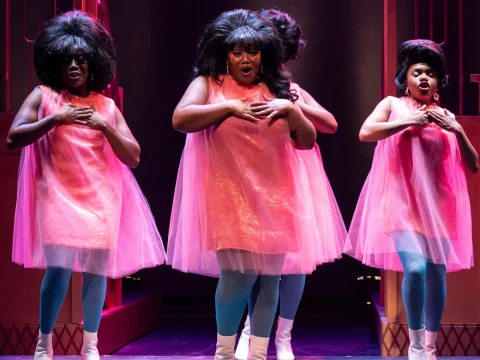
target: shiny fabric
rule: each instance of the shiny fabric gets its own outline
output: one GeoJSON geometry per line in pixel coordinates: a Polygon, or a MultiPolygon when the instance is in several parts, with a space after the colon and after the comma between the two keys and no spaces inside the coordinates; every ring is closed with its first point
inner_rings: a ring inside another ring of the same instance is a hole
{"type": "MultiPolygon", "coordinates": [[[[165,251],[148,204],[129,168],[117,158],[103,133],[80,125],[63,125],[54,128],[33,144],[23,149],[20,163],[14,233],[13,261],[26,267],[43,268],[48,265],[114,277],[121,277],[143,268],[162,264],[165,259],[165,251]],[[108,258],[107,264],[98,258],[108,258]]],[[[87,98],[80,98],[63,91],[59,93],[46,86],[40,86],[42,98],[38,116],[40,120],[55,112],[68,103],[80,106],[92,106],[115,127],[115,106],[114,101],[94,92],[87,98]]]]}
{"type": "MultiPolygon", "coordinates": [[[[403,271],[398,252],[418,254],[431,263],[446,265],[447,271],[453,271],[470,268],[473,264],[471,212],[466,180],[459,147],[455,134],[442,129],[434,123],[421,127],[410,127],[386,139],[379,141],[375,151],[372,167],[360,196],[350,228],[344,252],[368,265],[384,269],[403,271]]],[[[391,121],[407,116],[417,109],[416,103],[405,97],[400,99],[392,99],[391,121]]]]}
{"type": "MultiPolygon", "coordinates": [[[[252,121],[231,117],[221,123],[203,131],[188,134],[179,169],[170,226],[168,250],[169,260],[173,267],[182,271],[218,276],[219,268],[250,273],[273,275],[284,273],[311,273],[320,262],[332,260],[341,253],[342,247],[331,242],[332,251],[322,252],[325,247],[321,244],[314,205],[318,199],[312,197],[306,164],[298,155],[290,135],[287,119],[252,121]]],[[[273,96],[263,84],[247,87],[240,87],[229,75],[219,82],[209,79],[209,103],[218,103],[226,100],[247,97],[247,102],[262,101],[273,96]]],[[[325,244],[332,239],[321,239],[325,244]]]]}

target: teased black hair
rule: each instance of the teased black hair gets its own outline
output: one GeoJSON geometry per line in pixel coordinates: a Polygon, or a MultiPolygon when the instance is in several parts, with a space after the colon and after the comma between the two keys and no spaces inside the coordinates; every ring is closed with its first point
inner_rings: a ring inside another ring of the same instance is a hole
{"type": "Polygon", "coordinates": [[[406,81],[408,69],[414,64],[423,63],[429,65],[437,74],[439,81],[439,91],[447,85],[449,79],[447,74],[446,59],[445,55],[441,47],[433,41],[421,39],[416,39],[403,42],[400,47],[397,58],[399,68],[396,74],[395,83],[398,89],[405,92],[407,86],[406,81]]]}
{"type": "Polygon", "coordinates": [[[301,38],[301,29],[294,19],[289,16],[290,15],[275,9],[263,9],[259,11],[261,18],[270,21],[275,26],[282,40],[285,50],[285,55],[283,61],[283,63],[300,58],[300,49],[306,46],[306,41],[301,38]]]}
{"type": "Polygon", "coordinates": [[[109,84],[115,75],[116,69],[115,59],[116,55],[112,37],[99,20],[82,11],[72,11],[60,15],[48,21],[34,43],[34,64],[37,75],[42,83],[53,88],[63,88],[64,86],[59,65],[62,58],[65,54],[78,53],[84,54],[88,58],[89,72],[88,88],[95,91],[101,90],[109,84]]]}
{"type": "Polygon", "coordinates": [[[276,97],[295,101],[299,97],[290,92],[291,77],[288,71],[284,70],[281,65],[284,58],[284,49],[280,38],[272,23],[265,21],[256,13],[250,10],[239,9],[223,13],[207,26],[198,43],[198,49],[194,69],[194,76],[208,76],[218,81],[220,75],[227,73],[227,54],[236,44],[246,48],[253,47],[261,51],[263,71],[260,75],[263,82],[276,97]]]}

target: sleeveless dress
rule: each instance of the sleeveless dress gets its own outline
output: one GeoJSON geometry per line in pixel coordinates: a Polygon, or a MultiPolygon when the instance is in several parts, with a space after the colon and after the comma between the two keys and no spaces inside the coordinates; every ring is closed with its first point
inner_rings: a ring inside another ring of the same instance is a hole
{"type": "MultiPolygon", "coordinates": [[[[287,119],[271,120],[267,119],[254,122],[234,117],[230,118],[205,130],[188,134],[179,168],[171,217],[168,246],[168,263],[179,270],[218,277],[220,269],[267,275],[311,273],[324,258],[322,246],[318,243],[319,233],[312,198],[304,162],[300,160],[291,137],[287,119]]],[[[247,96],[247,102],[265,101],[264,96],[274,97],[263,84],[246,87],[240,86],[228,75],[217,81],[209,78],[209,105],[247,96]]],[[[328,260],[336,255],[327,254],[328,260]]]]}
{"type": "MultiPolygon", "coordinates": [[[[115,278],[124,276],[143,268],[163,264],[166,258],[163,244],[148,204],[129,168],[118,159],[103,133],[80,125],[62,125],[54,128],[34,143],[23,149],[20,162],[14,232],[13,261],[26,267],[41,268],[53,266],[104,275],[115,278]]],[[[112,100],[94,92],[87,98],[80,98],[63,91],[59,93],[46,86],[41,86],[42,100],[38,114],[39,119],[45,118],[69,103],[80,106],[92,106],[115,127],[115,104],[112,100]]]]}
{"type": "MultiPolygon", "coordinates": [[[[345,252],[370,266],[390,270],[403,271],[397,252],[407,252],[422,255],[428,262],[445,265],[449,272],[473,267],[471,210],[465,174],[460,151],[455,134],[444,130],[434,123],[424,126],[410,127],[386,139],[379,141],[375,150],[372,167],[358,201],[348,235],[345,252]]],[[[390,122],[407,116],[418,108],[411,99],[405,97],[400,99],[392,98],[390,122]]],[[[440,110],[436,105],[430,105],[440,110]]]]}

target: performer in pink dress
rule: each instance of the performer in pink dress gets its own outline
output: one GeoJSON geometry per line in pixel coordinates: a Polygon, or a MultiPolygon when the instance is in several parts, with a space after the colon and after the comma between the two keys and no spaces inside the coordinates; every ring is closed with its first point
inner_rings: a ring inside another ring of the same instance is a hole
{"type": "Polygon", "coordinates": [[[298,96],[290,90],[291,80],[281,64],[284,56],[281,40],[269,23],[261,19],[256,13],[245,10],[236,10],[222,14],[208,26],[200,40],[194,78],[174,112],[172,126],[188,135],[179,168],[169,234],[168,261],[178,270],[213,276],[220,276],[216,294],[216,314],[218,333],[215,359],[233,359],[236,333],[253,286],[259,278],[258,293],[251,316],[251,338],[248,359],[266,359],[267,345],[277,306],[280,274],[310,274],[332,251],[326,251],[316,240],[319,236],[314,203],[304,163],[300,159],[297,149],[310,149],[315,145],[316,132],[312,124],[303,114],[296,102],[298,96]]]}
{"type": "Polygon", "coordinates": [[[360,196],[350,228],[345,249],[346,253],[373,267],[404,272],[402,292],[409,328],[410,345],[408,355],[410,359],[435,359],[435,342],[443,313],[446,297],[446,272],[456,271],[473,267],[471,213],[464,168],[476,172],[478,168],[478,156],[461,126],[452,113],[438,105],[439,93],[448,81],[444,51],[439,46],[430,40],[410,40],[401,45],[398,56],[399,69],[395,80],[398,88],[406,93],[404,98],[388,97],[382,100],[365,122],[360,132],[360,140],[365,141],[378,141],[371,170],[360,196]]]}
{"type": "MultiPolygon", "coordinates": [[[[313,149],[306,151],[302,150],[298,151],[298,155],[305,166],[308,182],[307,187],[312,192],[319,235],[314,241],[323,248],[323,257],[322,262],[328,262],[341,257],[346,237],[346,229],[334,195],[325,172],[319,147],[316,143],[313,149]]],[[[296,314],[302,297],[306,278],[305,274],[282,275],[280,283],[280,311],[275,340],[277,360],[293,360],[294,356],[291,344],[291,332],[296,314]]],[[[287,14],[274,9],[269,9],[258,12],[263,19],[271,22],[280,35],[285,51],[283,63],[300,58],[299,51],[301,47],[305,46],[305,42],[301,37],[301,30],[296,21],[287,14]]],[[[313,97],[296,83],[291,83],[291,89],[299,97],[297,103],[303,113],[312,123],[318,132],[327,133],[335,133],[338,125],[333,115],[322,107],[313,97]]],[[[235,358],[239,360],[247,359],[250,336],[250,318],[248,315],[236,349],[235,358]]],[[[251,312],[256,294],[253,290],[249,304],[249,312],[251,312]]]]}
{"type": "Polygon", "coordinates": [[[13,246],[13,261],[30,268],[47,268],[40,293],[40,332],[34,359],[47,360],[53,358],[52,332],[68,288],[71,271],[78,271],[83,273],[82,298],[84,318],[83,359],[92,360],[98,359],[97,334],[106,292],[106,276],[119,278],[144,268],[163,264],[166,258],[162,242],[147,202],[128,167],[136,167],[140,159],[140,147],[130,131],[122,115],[112,100],[97,93],[109,84],[115,73],[115,51],[112,38],[98,20],[82,12],[74,11],[56,17],[47,23],[37,39],[34,48],[34,61],[36,72],[43,85],[35,88],[25,101],[14,120],[7,139],[8,148],[23,148],[20,163],[13,246]]]}

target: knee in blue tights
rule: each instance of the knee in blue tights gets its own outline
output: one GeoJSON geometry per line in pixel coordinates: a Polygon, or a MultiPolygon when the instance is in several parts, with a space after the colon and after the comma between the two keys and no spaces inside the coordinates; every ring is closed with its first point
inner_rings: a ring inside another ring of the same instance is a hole
{"type": "Polygon", "coordinates": [[[423,256],[419,254],[404,252],[399,252],[399,256],[404,270],[404,277],[402,285],[402,295],[407,317],[409,328],[413,330],[418,330],[423,327],[422,322],[426,290],[425,286],[427,263],[423,256]]]}
{"type": "Polygon", "coordinates": [[[217,329],[219,334],[223,336],[231,336],[236,334],[252,288],[257,278],[257,275],[251,275],[229,270],[221,270],[220,277],[218,283],[215,297],[217,329]]]}
{"type": "Polygon", "coordinates": [[[53,267],[48,267],[42,282],[40,293],[40,331],[44,334],[50,334],[53,330],[59,313],[67,292],[72,271],[68,269],[53,267]]]}
{"type": "Polygon", "coordinates": [[[273,324],[278,303],[279,294],[280,276],[273,276],[261,275],[256,282],[254,287],[251,292],[249,302],[249,311],[251,326],[251,334],[258,337],[269,337],[273,324]]]}
{"type": "Polygon", "coordinates": [[[82,294],[82,304],[84,319],[84,329],[89,332],[96,333],[98,330],[101,318],[104,303],[106,294],[106,276],[87,273],[83,273],[82,294]]]}
{"type": "Polygon", "coordinates": [[[431,263],[427,263],[426,286],[426,298],[424,315],[425,325],[426,329],[432,332],[438,332],[446,301],[447,290],[446,287],[446,269],[445,265],[439,265],[431,263]]]}
{"type": "Polygon", "coordinates": [[[306,279],[306,275],[282,275],[280,283],[280,317],[285,319],[294,320],[297,311],[303,294],[306,279]]]}

